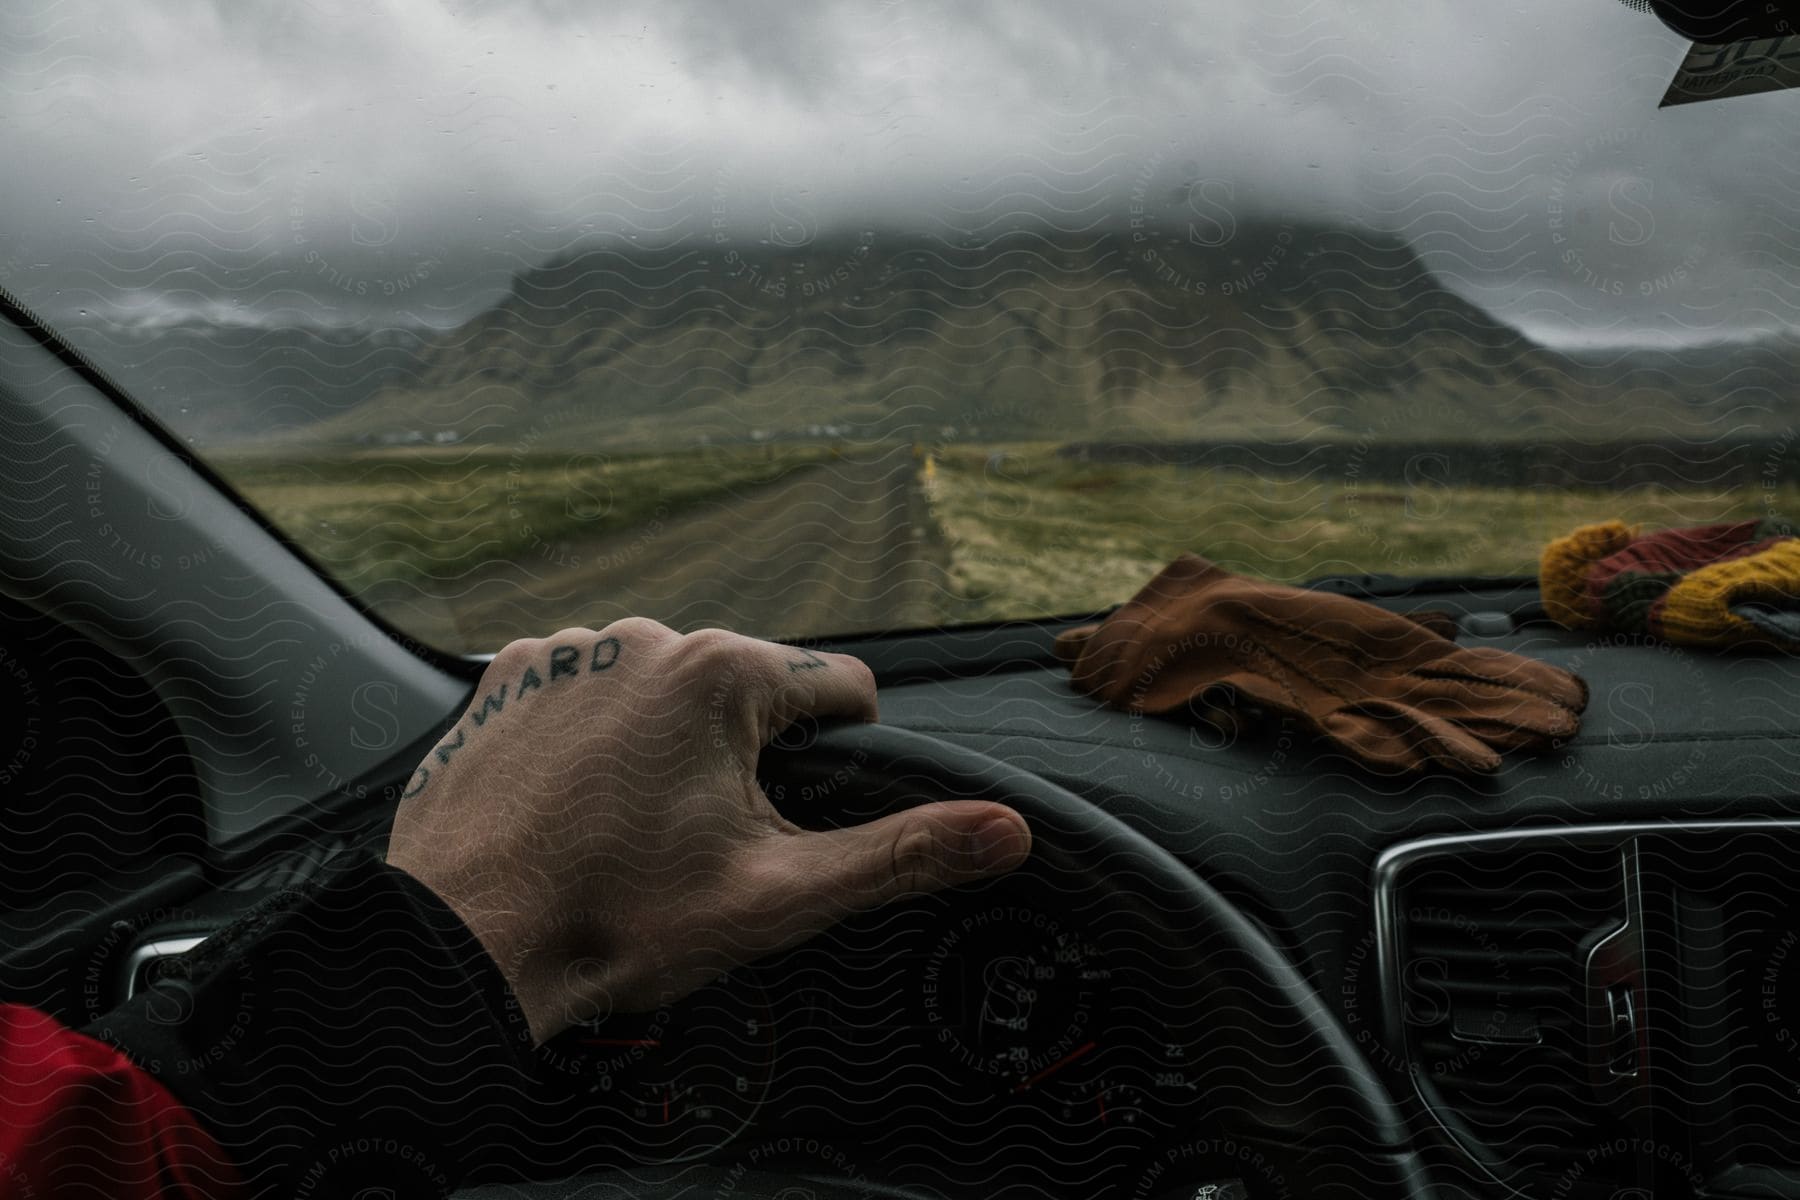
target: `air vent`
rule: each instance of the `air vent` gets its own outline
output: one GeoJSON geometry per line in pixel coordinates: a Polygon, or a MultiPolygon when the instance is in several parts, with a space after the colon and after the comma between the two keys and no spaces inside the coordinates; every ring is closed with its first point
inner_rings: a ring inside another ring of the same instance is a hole
{"type": "Polygon", "coordinates": [[[136,947],[128,958],[125,973],[124,998],[129,999],[138,992],[156,981],[160,966],[164,961],[192,950],[204,940],[204,935],[195,934],[164,938],[143,943],[136,947]]]}
{"type": "MultiPolygon", "coordinates": [[[[358,844],[349,837],[337,837],[301,846],[294,851],[276,856],[266,863],[221,886],[220,893],[252,893],[264,895],[300,886],[319,875],[335,858],[358,844]]],[[[177,931],[155,932],[132,950],[124,965],[122,995],[126,999],[152,984],[167,961],[192,949],[204,939],[205,932],[177,931]]],[[[229,910],[219,917],[217,924],[224,925],[234,913],[229,910]]],[[[253,896],[242,905],[255,901],[253,896]]]]}
{"type": "Polygon", "coordinates": [[[1457,846],[1417,859],[1396,875],[1388,901],[1394,942],[1387,999],[1390,1039],[1403,1046],[1420,1095],[1454,1139],[1493,1176],[1526,1194],[1602,1200],[1636,1184],[1642,1165],[1627,1147],[1645,1145],[1637,1104],[1641,995],[1624,849],[1616,843],[1600,846],[1542,842],[1457,846]]]}

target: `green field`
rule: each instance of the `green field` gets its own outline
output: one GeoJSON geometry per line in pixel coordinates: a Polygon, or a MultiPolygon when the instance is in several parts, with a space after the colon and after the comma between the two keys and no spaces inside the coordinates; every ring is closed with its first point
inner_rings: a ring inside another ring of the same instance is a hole
{"type": "Polygon", "coordinates": [[[1547,542],[1581,525],[1615,518],[1659,528],[1759,516],[1768,511],[1800,514],[1800,490],[1636,488],[1632,490],[1408,487],[1334,478],[1264,479],[1243,472],[1124,464],[1084,464],[1056,456],[1054,444],[948,449],[934,456],[925,484],[935,519],[948,544],[952,587],[962,601],[962,620],[1094,611],[1120,602],[1183,550],[1199,553],[1240,572],[1293,583],[1333,573],[1535,575],[1540,551],[1547,542]]]}
{"type": "MultiPolygon", "coordinates": [[[[907,455],[930,516],[919,550],[940,572],[924,603],[940,624],[1093,611],[1121,602],[1177,553],[1194,550],[1239,571],[1287,582],[1334,573],[1534,575],[1543,544],[1577,526],[1614,517],[1658,527],[1800,511],[1800,488],[1573,490],[1397,486],[1337,478],[1266,479],[1238,470],[1084,463],[1058,456],[1054,444],[946,447],[907,455]]],[[[472,582],[502,578],[527,591],[562,552],[660,531],[671,540],[670,520],[711,503],[729,528],[730,506],[796,473],[827,466],[841,453],[874,453],[880,448],[768,443],[633,455],[443,447],[244,454],[214,460],[227,477],[346,585],[406,625],[422,596],[447,609],[452,623],[472,582]]],[[[762,629],[777,628],[797,597],[775,596],[762,629]]],[[[450,645],[456,634],[420,627],[418,635],[450,645]]],[[[760,610],[744,617],[753,634],[760,610]]]]}
{"type": "Polygon", "coordinates": [[[524,561],[550,558],[560,546],[605,538],[710,502],[731,499],[831,456],[828,447],[761,445],[695,450],[669,454],[604,455],[574,451],[520,453],[499,448],[420,448],[244,454],[214,459],[215,468],[352,591],[382,594],[397,585],[425,589],[524,561]]]}

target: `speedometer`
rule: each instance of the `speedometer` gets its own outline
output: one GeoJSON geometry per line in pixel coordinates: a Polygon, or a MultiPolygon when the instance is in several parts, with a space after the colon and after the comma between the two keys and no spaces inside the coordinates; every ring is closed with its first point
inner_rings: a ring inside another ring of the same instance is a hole
{"type": "Polygon", "coordinates": [[[1087,938],[1048,913],[1024,907],[997,905],[964,915],[942,935],[924,963],[922,989],[926,1020],[938,1043],[961,1068],[993,1082],[996,1088],[1022,1094],[1095,1051],[1094,1034],[1109,972],[1087,938]]]}

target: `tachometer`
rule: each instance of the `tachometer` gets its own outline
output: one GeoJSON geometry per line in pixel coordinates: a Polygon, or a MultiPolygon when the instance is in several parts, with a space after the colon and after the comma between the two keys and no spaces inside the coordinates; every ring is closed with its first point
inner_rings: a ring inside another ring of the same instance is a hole
{"type": "Polygon", "coordinates": [[[648,1014],[619,1014],[575,1028],[559,1038],[553,1049],[563,1070],[581,1079],[595,1113],[633,1158],[652,1162],[673,1162],[703,1156],[734,1140],[751,1124],[767,1092],[774,1065],[773,1030],[767,998],[760,985],[735,973],[667,1008],[648,1014]]]}
{"type": "Polygon", "coordinates": [[[1056,1110],[1056,1114],[1065,1124],[1090,1126],[1122,1133],[1134,1130],[1152,1131],[1166,1128],[1167,1121],[1155,1098],[1144,1088],[1118,1073],[1094,1073],[1083,1079],[1072,1081],[1045,1094],[1041,1101],[1056,1110]]]}

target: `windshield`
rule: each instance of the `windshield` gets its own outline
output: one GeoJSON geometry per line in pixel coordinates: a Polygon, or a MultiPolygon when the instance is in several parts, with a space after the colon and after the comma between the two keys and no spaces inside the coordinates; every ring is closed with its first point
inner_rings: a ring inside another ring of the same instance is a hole
{"type": "Polygon", "coordinates": [[[548,0],[42,2],[0,11],[8,86],[0,280],[98,362],[375,611],[428,643],[461,652],[628,614],[793,638],[1090,611],[1118,602],[1184,549],[1283,581],[1334,573],[1531,574],[1545,541],[1596,519],[1675,524],[1795,512],[1791,385],[1796,359],[1795,92],[1658,107],[1689,46],[1652,17],[1608,0],[1469,6],[1402,3],[994,4],[931,1],[590,5],[548,0]]]}

